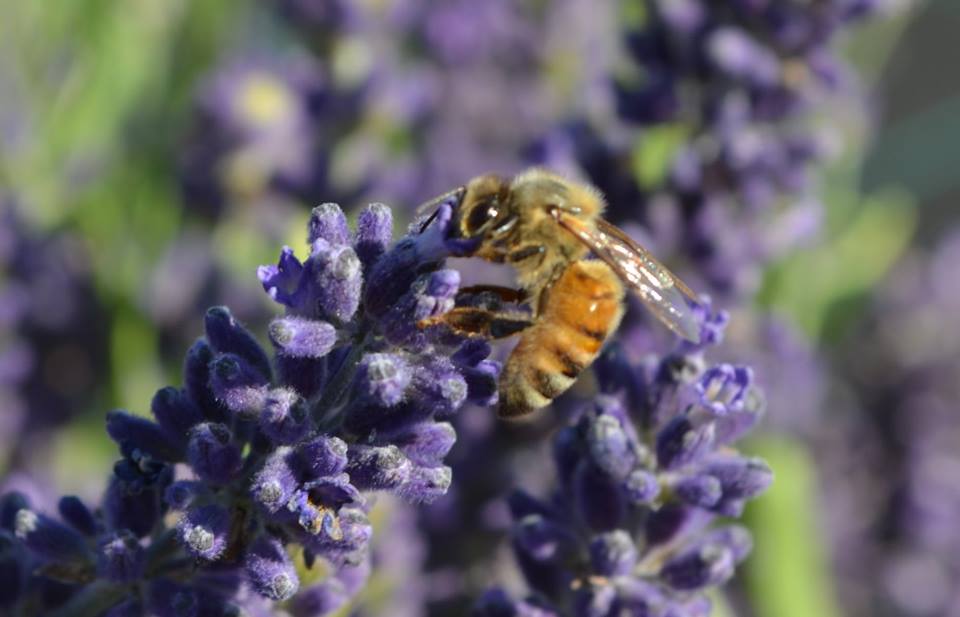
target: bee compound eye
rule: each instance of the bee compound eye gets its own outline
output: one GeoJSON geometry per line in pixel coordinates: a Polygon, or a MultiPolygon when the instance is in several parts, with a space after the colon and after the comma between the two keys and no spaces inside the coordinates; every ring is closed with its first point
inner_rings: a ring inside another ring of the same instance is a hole
{"type": "Polygon", "coordinates": [[[475,206],[470,212],[467,219],[467,229],[473,234],[481,232],[497,217],[499,213],[496,200],[485,200],[478,203],[475,206]]]}

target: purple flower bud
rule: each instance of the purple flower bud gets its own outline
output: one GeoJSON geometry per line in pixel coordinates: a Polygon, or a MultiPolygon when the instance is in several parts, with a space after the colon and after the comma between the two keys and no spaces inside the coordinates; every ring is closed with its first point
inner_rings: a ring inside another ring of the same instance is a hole
{"type": "Polygon", "coordinates": [[[287,510],[295,516],[300,527],[309,534],[320,537],[329,541],[338,542],[343,539],[343,534],[337,514],[332,508],[320,503],[315,503],[307,490],[296,492],[287,503],[287,510]]]}
{"type": "Polygon", "coordinates": [[[630,536],[626,531],[618,529],[598,536],[590,543],[590,555],[593,571],[600,575],[609,577],[618,576],[625,576],[630,574],[637,562],[638,552],[630,536]]]}
{"type": "Polygon", "coordinates": [[[262,469],[253,476],[250,491],[254,501],[270,513],[276,513],[285,507],[299,486],[294,472],[290,465],[291,450],[287,448],[277,448],[267,459],[262,469]]]}
{"type": "Polygon", "coordinates": [[[201,482],[181,480],[172,483],[164,493],[164,502],[174,510],[184,510],[190,506],[193,502],[199,498],[204,497],[208,494],[208,488],[201,482]]]}
{"type": "Polygon", "coordinates": [[[32,510],[24,508],[17,511],[14,524],[14,531],[17,538],[22,541],[32,554],[45,561],[58,562],[85,562],[91,557],[83,537],[71,528],[45,515],[37,513],[32,510]]]}
{"type": "Polygon", "coordinates": [[[744,527],[737,525],[729,525],[710,530],[703,538],[703,542],[720,544],[730,549],[737,563],[742,562],[751,553],[753,546],[753,542],[749,531],[744,527]]]}
{"type": "Polygon", "coordinates": [[[365,355],[359,365],[355,379],[355,391],[358,398],[376,405],[387,407],[391,407],[398,404],[403,398],[405,392],[413,377],[413,371],[406,359],[399,354],[374,353],[365,355]]]}
{"type": "Polygon", "coordinates": [[[224,507],[214,504],[191,508],[179,521],[177,525],[178,536],[186,551],[196,558],[211,561],[218,559],[227,548],[230,530],[230,514],[224,507]]]}
{"type": "Polygon", "coordinates": [[[461,371],[467,385],[467,401],[480,406],[494,406],[498,400],[498,380],[502,366],[499,362],[486,360],[473,367],[462,368],[461,371]]]}
{"type": "Polygon", "coordinates": [[[0,609],[9,610],[12,614],[12,608],[17,602],[23,593],[27,585],[27,576],[30,571],[29,560],[23,549],[22,544],[18,542],[12,534],[4,530],[0,530],[0,578],[4,583],[0,588],[0,609]]]}
{"type": "Polygon", "coordinates": [[[166,387],[157,391],[153,398],[151,405],[151,412],[161,428],[172,441],[178,444],[185,444],[189,430],[195,425],[203,421],[203,415],[195,403],[190,399],[185,391],[172,387],[166,387]]]}
{"type": "Polygon", "coordinates": [[[328,202],[313,208],[308,225],[308,244],[312,244],[320,238],[333,245],[347,246],[351,243],[351,236],[345,215],[338,204],[328,202]]]}
{"type": "Polygon", "coordinates": [[[355,247],[357,255],[365,268],[370,268],[377,259],[386,252],[392,240],[393,223],[392,212],[385,204],[375,203],[367,206],[359,215],[357,221],[357,234],[355,247]]]}
{"type": "MultiPolygon", "coordinates": [[[[441,269],[430,273],[424,296],[439,300],[452,300],[455,298],[460,286],[461,276],[459,270],[449,269],[441,269]]],[[[430,312],[431,313],[416,316],[422,319],[430,316],[436,313],[430,312]]]]}
{"type": "Polygon", "coordinates": [[[656,615],[663,611],[663,617],[684,617],[682,613],[677,614],[670,612],[669,602],[662,588],[640,577],[620,577],[616,582],[618,597],[618,605],[621,611],[627,611],[623,614],[632,615],[656,615]]]}
{"type": "Polygon", "coordinates": [[[432,422],[428,421],[418,423],[391,434],[381,435],[381,440],[396,444],[414,464],[426,466],[436,466],[441,464],[444,458],[456,442],[456,432],[451,424],[444,422],[432,422]]]}
{"type": "Polygon", "coordinates": [[[13,532],[17,513],[19,510],[31,507],[25,495],[17,491],[14,491],[3,494],[0,498],[0,528],[13,532]]]}
{"type": "Polygon", "coordinates": [[[485,339],[479,338],[469,338],[450,356],[453,363],[461,367],[465,366],[472,367],[477,366],[489,356],[492,350],[491,346],[485,339]]]}
{"type": "Polygon", "coordinates": [[[323,321],[293,316],[289,316],[276,319],[269,326],[269,337],[279,353],[288,357],[301,358],[321,358],[327,355],[337,342],[337,332],[333,326],[323,321]]]}
{"type": "Polygon", "coordinates": [[[573,600],[573,614],[577,617],[606,617],[615,611],[616,589],[606,581],[598,581],[589,583],[576,591],[573,600]]]}
{"type": "Polygon", "coordinates": [[[97,557],[97,569],[99,576],[113,582],[124,583],[136,581],[142,576],[145,560],[145,556],[143,548],[132,534],[124,529],[101,539],[98,544],[97,557]]]}
{"type": "Polygon", "coordinates": [[[243,566],[248,578],[256,591],[268,599],[275,601],[282,601],[286,600],[295,594],[299,586],[299,582],[294,565],[281,544],[276,539],[263,534],[252,543],[243,559],[243,566]]]}
{"type": "Polygon", "coordinates": [[[309,494],[311,502],[329,507],[335,510],[346,504],[363,504],[363,499],[358,489],[352,484],[350,476],[344,472],[337,475],[318,478],[303,485],[309,494]]]}
{"type": "Polygon", "coordinates": [[[536,514],[531,514],[520,519],[514,529],[514,545],[518,548],[537,561],[545,561],[557,558],[565,551],[569,551],[575,541],[563,527],[543,516],[536,514]]]}
{"type": "Polygon", "coordinates": [[[395,345],[417,350],[426,350],[432,338],[449,332],[442,326],[424,329],[418,325],[422,320],[439,315],[453,308],[455,295],[459,286],[460,276],[456,270],[437,270],[418,277],[382,319],[381,327],[387,341],[395,345]]]}
{"type": "Polygon", "coordinates": [[[418,252],[416,241],[408,236],[399,242],[379,260],[374,265],[369,273],[364,300],[364,307],[369,316],[375,319],[381,319],[396,306],[400,299],[410,288],[424,264],[418,252]]]}
{"type": "Polygon", "coordinates": [[[328,374],[328,367],[335,367],[340,365],[340,360],[344,357],[337,352],[345,352],[349,355],[350,347],[344,347],[339,349],[334,348],[329,355],[323,358],[295,358],[279,354],[276,357],[279,381],[287,387],[294,389],[305,398],[311,399],[320,395],[328,374]]]}
{"type": "Polygon", "coordinates": [[[260,426],[265,435],[277,444],[292,444],[299,441],[310,432],[311,424],[309,407],[307,402],[296,391],[286,388],[278,388],[270,391],[266,398],[264,407],[260,417],[260,426]]]}
{"type": "Polygon", "coordinates": [[[210,387],[210,366],[215,354],[213,350],[205,340],[199,338],[188,351],[184,366],[184,388],[190,398],[200,409],[207,420],[212,421],[224,421],[228,419],[227,410],[219,403],[210,387]]]}
{"type": "Polygon", "coordinates": [[[699,343],[695,344],[688,342],[681,343],[680,347],[681,353],[694,353],[708,347],[719,345],[723,340],[726,327],[729,322],[729,313],[722,310],[713,310],[712,303],[709,297],[701,295],[699,303],[692,308],[696,319],[701,325],[700,330],[699,343]]]}
{"type": "Polygon", "coordinates": [[[151,581],[148,593],[148,603],[150,610],[150,614],[159,617],[199,617],[199,604],[196,592],[192,589],[169,580],[161,578],[151,581]]]}
{"type": "Polygon", "coordinates": [[[187,459],[197,476],[203,480],[216,484],[225,484],[231,481],[241,469],[242,461],[240,449],[236,444],[231,443],[231,435],[229,430],[224,424],[208,423],[198,425],[192,429],[187,454],[187,459]]]}
{"type": "Polygon", "coordinates": [[[403,238],[374,265],[369,274],[364,303],[367,313],[372,317],[379,319],[396,306],[402,297],[410,290],[420,273],[439,263],[441,259],[451,253],[445,236],[452,217],[452,209],[450,204],[443,204],[438,208],[434,221],[424,232],[403,238]]]}
{"type": "Polygon", "coordinates": [[[653,545],[664,544],[676,538],[689,529],[697,522],[692,509],[682,504],[667,504],[651,513],[645,524],[645,532],[648,544],[653,545]]]}
{"type": "Polygon", "coordinates": [[[143,537],[149,534],[163,513],[162,495],[172,480],[173,472],[170,466],[150,462],[148,459],[122,460],[114,466],[114,474],[108,486],[104,501],[103,509],[105,522],[109,529],[128,529],[138,537],[143,537]]]}
{"type": "Polygon", "coordinates": [[[94,536],[97,532],[97,523],[93,514],[85,504],[77,496],[62,496],[58,503],[58,511],[63,520],[77,531],[87,536],[94,536]]]}
{"type": "Polygon", "coordinates": [[[727,364],[722,364],[710,368],[701,377],[697,385],[701,404],[717,416],[724,416],[742,408],[744,403],[744,399],[753,381],[753,371],[748,367],[737,367],[727,364]]]}
{"type": "Polygon", "coordinates": [[[700,544],[673,557],[662,567],[660,574],[661,579],[672,587],[679,590],[695,590],[725,582],[733,575],[735,563],[733,550],[721,542],[708,541],[700,544]]]}
{"type": "Polygon", "coordinates": [[[342,508],[338,513],[338,533],[336,538],[326,535],[318,535],[313,537],[318,540],[317,547],[319,552],[329,554],[331,558],[346,557],[357,551],[363,550],[368,544],[372,535],[372,527],[363,511],[357,508],[342,508]]]}
{"type": "Polygon", "coordinates": [[[586,433],[586,443],[591,459],[596,466],[615,479],[623,480],[635,465],[636,461],[630,438],[624,430],[619,420],[612,415],[600,414],[593,417],[589,423],[586,433]]]}
{"type": "Polygon", "coordinates": [[[744,32],[732,27],[722,27],[714,31],[707,42],[707,49],[711,59],[719,69],[725,71],[735,78],[746,80],[759,86],[769,86],[778,82],[780,71],[779,62],[775,55],[754,41],[744,32]]]}
{"type": "Polygon", "coordinates": [[[710,422],[695,427],[690,419],[684,416],[674,417],[656,436],[656,448],[658,465],[664,469],[675,469],[696,461],[712,449],[714,442],[714,425],[710,422]]]}
{"type": "Polygon", "coordinates": [[[758,496],[769,486],[773,479],[773,474],[770,468],[763,460],[756,458],[746,458],[730,455],[719,455],[709,460],[704,469],[704,473],[716,479],[721,487],[723,500],[728,500],[732,499],[737,500],[749,499],[758,496]]]}
{"type": "Polygon", "coordinates": [[[726,445],[736,441],[749,432],[760,420],[764,414],[764,402],[761,394],[756,389],[752,389],[746,393],[746,399],[741,408],[730,410],[726,415],[716,418],[714,422],[716,435],[715,439],[716,445],[726,445]]]}
{"type": "Polygon", "coordinates": [[[410,502],[417,503],[431,503],[446,494],[452,481],[452,469],[447,466],[432,467],[414,466],[411,470],[408,480],[399,490],[399,495],[410,502]]]}
{"type": "Polygon", "coordinates": [[[121,451],[126,455],[138,450],[158,460],[174,462],[182,459],[183,453],[171,440],[159,425],[145,418],[140,417],[121,410],[115,410],[108,413],[106,419],[106,426],[108,434],[121,447],[121,451]]]}
{"type": "Polygon", "coordinates": [[[258,277],[264,289],[272,300],[291,308],[299,307],[301,300],[300,292],[302,288],[304,268],[300,261],[296,258],[292,249],[285,246],[282,250],[277,266],[260,266],[257,271],[258,277]]]}
{"type": "Polygon", "coordinates": [[[317,312],[309,315],[332,320],[339,323],[345,323],[353,317],[359,305],[363,280],[362,266],[353,248],[349,246],[333,245],[322,238],[312,244],[312,253],[309,262],[311,281],[315,294],[313,307],[317,312]]]}
{"type": "Polygon", "coordinates": [[[211,307],[206,313],[204,325],[207,338],[214,349],[221,354],[234,354],[241,358],[260,374],[262,380],[270,381],[271,371],[269,357],[252,334],[236,321],[227,307],[211,307]]]}
{"type": "Polygon", "coordinates": [[[606,531],[611,530],[619,526],[625,513],[625,499],[618,483],[603,471],[583,460],[577,468],[573,477],[573,488],[576,499],[576,504],[581,515],[591,528],[598,531],[606,531]]]}
{"type": "Polygon", "coordinates": [[[346,443],[339,438],[322,435],[317,436],[296,446],[295,453],[296,468],[309,479],[315,479],[320,477],[340,474],[346,468],[348,447],[346,443]]]}
{"type": "Polygon", "coordinates": [[[413,392],[410,399],[428,414],[442,419],[448,417],[461,407],[467,396],[467,385],[464,378],[449,361],[441,357],[434,357],[429,361],[415,367],[413,379],[413,392]]]}
{"type": "Polygon", "coordinates": [[[688,504],[704,508],[710,508],[718,503],[723,493],[720,481],[711,475],[697,474],[680,478],[675,484],[673,488],[678,497],[688,504]]]}
{"type": "Polygon", "coordinates": [[[383,446],[351,445],[348,451],[348,464],[346,470],[350,477],[352,484],[361,490],[384,490],[394,489],[405,483],[410,476],[412,465],[410,461],[396,445],[383,446]]]}
{"type": "Polygon", "coordinates": [[[257,418],[262,411],[267,394],[268,383],[259,372],[237,355],[231,354],[221,354],[216,356],[211,365],[211,377],[210,384],[218,400],[228,409],[242,418],[247,419],[257,418]]]}
{"type": "Polygon", "coordinates": [[[623,484],[624,490],[628,500],[635,505],[647,505],[651,504],[656,500],[660,493],[660,486],[656,475],[642,468],[637,468],[629,473],[623,484]]]}
{"type": "Polygon", "coordinates": [[[512,517],[517,520],[521,519],[529,515],[535,514],[544,517],[553,518],[554,516],[550,508],[544,503],[522,490],[515,490],[510,493],[507,499],[509,509],[512,517]]]}

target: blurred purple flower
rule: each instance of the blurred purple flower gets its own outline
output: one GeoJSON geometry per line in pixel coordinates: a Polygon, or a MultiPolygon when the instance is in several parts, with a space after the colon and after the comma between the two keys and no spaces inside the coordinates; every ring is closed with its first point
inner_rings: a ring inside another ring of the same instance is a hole
{"type": "Polygon", "coordinates": [[[689,262],[692,282],[722,297],[750,296],[758,287],[763,266],[811,237],[818,227],[821,206],[815,195],[814,169],[837,149],[819,112],[839,101],[859,100],[856,81],[834,50],[836,41],[858,22],[894,7],[865,2],[854,11],[846,0],[831,0],[814,5],[779,2],[735,2],[726,7],[701,0],[632,0],[629,4],[642,16],[637,23],[628,23],[625,40],[632,64],[619,73],[614,86],[619,123],[587,118],[571,122],[545,138],[540,158],[555,165],[554,156],[574,157],[589,180],[606,193],[613,222],[640,221],[650,229],[659,255],[675,254],[689,262]]]}
{"type": "Polygon", "coordinates": [[[40,464],[43,441],[50,431],[87,409],[95,394],[94,375],[106,360],[106,319],[93,287],[88,254],[79,239],[67,233],[42,233],[32,230],[12,199],[0,197],[0,351],[0,406],[3,429],[0,445],[5,467],[15,469],[40,464]]]}

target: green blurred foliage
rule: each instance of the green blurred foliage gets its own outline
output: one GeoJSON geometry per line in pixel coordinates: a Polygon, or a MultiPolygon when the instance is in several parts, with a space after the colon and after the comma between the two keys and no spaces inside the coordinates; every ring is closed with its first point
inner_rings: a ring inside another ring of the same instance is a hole
{"type": "Polygon", "coordinates": [[[820,531],[822,521],[817,520],[817,480],[814,462],[803,444],[790,437],[769,437],[752,440],[747,449],[752,453],[765,459],[775,472],[775,482],[765,494],[751,503],[746,512],[745,520],[754,534],[754,550],[747,563],[746,572],[747,585],[757,617],[837,617],[841,614],[832,590],[827,560],[828,548],[820,531]]]}

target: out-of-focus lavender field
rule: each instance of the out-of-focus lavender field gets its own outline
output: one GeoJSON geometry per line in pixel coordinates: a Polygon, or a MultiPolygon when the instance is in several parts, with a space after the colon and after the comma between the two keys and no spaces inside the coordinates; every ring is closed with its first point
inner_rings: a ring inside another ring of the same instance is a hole
{"type": "Polygon", "coordinates": [[[109,0],[0,2],[0,587],[0,615],[230,615],[781,617],[960,617],[960,215],[956,144],[960,143],[960,76],[951,65],[960,16],[957,0],[109,0]],[[520,424],[496,419],[494,383],[511,344],[464,341],[411,325],[451,309],[458,289],[479,282],[509,283],[510,271],[458,255],[442,237],[444,213],[426,233],[411,232],[419,204],[488,171],[508,175],[539,165],[600,188],[608,202],[606,217],[649,249],[701,295],[701,343],[678,343],[634,301],[601,358],[551,408],[520,424]]]}

